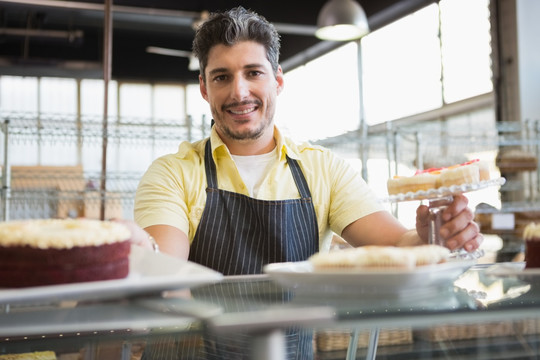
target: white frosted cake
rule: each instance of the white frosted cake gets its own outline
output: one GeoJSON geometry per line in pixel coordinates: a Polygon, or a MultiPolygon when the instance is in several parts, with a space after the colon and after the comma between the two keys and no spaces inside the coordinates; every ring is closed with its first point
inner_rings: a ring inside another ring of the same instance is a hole
{"type": "Polygon", "coordinates": [[[0,287],[22,287],[125,278],[129,274],[130,232],[124,225],[113,222],[84,219],[41,219],[37,220],[12,221],[0,223],[0,287]]]}

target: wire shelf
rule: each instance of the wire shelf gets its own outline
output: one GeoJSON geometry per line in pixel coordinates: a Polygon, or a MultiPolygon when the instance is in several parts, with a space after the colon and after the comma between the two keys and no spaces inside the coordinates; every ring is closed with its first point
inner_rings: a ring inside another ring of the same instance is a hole
{"type": "MultiPolygon", "coordinates": [[[[131,218],[133,209],[135,193],[141,174],[128,172],[110,173],[105,177],[98,173],[81,173],[82,167],[13,167],[10,180],[11,184],[9,191],[2,194],[8,198],[9,220],[41,218],[62,218],[73,217],[100,218],[101,208],[105,208],[105,218],[131,218]],[[103,181],[106,186],[102,189],[103,181]]],[[[2,216],[4,211],[0,210],[2,216]]]]}
{"type": "MultiPolygon", "coordinates": [[[[120,155],[131,154],[129,147],[135,147],[140,155],[146,148],[150,154],[170,153],[182,140],[190,141],[208,136],[210,128],[203,117],[196,125],[190,116],[179,120],[115,117],[109,117],[105,125],[102,117],[94,116],[79,116],[70,114],[11,113],[0,112],[0,120],[1,130],[4,136],[0,137],[4,150],[4,162],[2,166],[2,180],[3,188],[0,194],[2,202],[0,213],[3,219],[85,217],[100,218],[104,209],[104,218],[131,218],[133,214],[134,195],[142,172],[83,172],[83,166],[10,166],[13,160],[28,164],[28,159],[22,158],[18,152],[15,157],[9,152],[31,149],[37,163],[42,163],[41,158],[65,158],[68,163],[82,163],[86,160],[90,161],[89,168],[96,169],[93,152],[89,147],[96,146],[107,147],[107,157],[116,156],[117,167],[120,155]],[[66,151],[74,153],[72,157],[65,156],[66,151]]],[[[139,170],[139,163],[133,167],[139,170]]]]}
{"type": "Polygon", "coordinates": [[[0,120],[4,125],[1,131],[8,132],[12,141],[28,141],[56,142],[60,141],[73,142],[81,141],[86,142],[101,142],[105,137],[108,141],[121,142],[135,142],[178,141],[178,139],[185,139],[189,140],[195,137],[199,138],[205,134],[204,128],[193,128],[190,117],[175,122],[168,120],[156,120],[150,121],[142,119],[110,118],[105,126],[101,118],[85,116],[81,117],[61,115],[46,115],[36,116],[35,114],[14,113],[10,114],[0,114],[0,120]]]}

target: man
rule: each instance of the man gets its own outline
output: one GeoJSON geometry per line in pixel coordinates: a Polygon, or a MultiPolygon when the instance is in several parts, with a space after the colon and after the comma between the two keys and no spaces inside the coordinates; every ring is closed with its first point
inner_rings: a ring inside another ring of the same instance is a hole
{"type": "MultiPolygon", "coordinates": [[[[279,62],[279,36],[274,27],[259,15],[239,7],[223,13],[214,14],[197,30],[193,44],[193,51],[200,61],[200,92],[210,106],[214,121],[210,137],[192,144],[183,141],[177,153],[162,157],[154,162],[143,177],[137,190],[135,206],[135,221],[159,243],[160,251],[202,264],[228,275],[261,273],[263,265],[274,262],[300,261],[319,251],[328,251],[332,232],[340,235],[353,246],[374,245],[410,245],[426,243],[428,236],[428,210],[424,205],[418,208],[416,230],[407,230],[390,214],[384,210],[359,174],[346,163],[326,149],[305,144],[297,145],[282,135],[274,124],[275,100],[284,88],[284,78],[279,62]]],[[[464,196],[456,196],[452,204],[444,211],[441,235],[450,249],[463,247],[470,251],[477,249],[482,238],[464,196]]],[[[299,336],[295,358],[310,358],[311,344],[309,337],[299,336]]],[[[288,335],[296,336],[292,330],[288,335]]]]}
{"type": "MultiPolygon", "coordinates": [[[[283,73],[279,63],[279,36],[274,27],[263,18],[240,7],[222,14],[215,14],[197,31],[192,49],[200,63],[200,92],[210,106],[215,123],[210,138],[192,144],[183,142],[177,153],[165,156],[155,161],[141,180],[136,196],[135,219],[157,242],[161,251],[198,262],[227,274],[261,273],[263,263],[303,260],[315,252],[328,250],[332,230],[355,247],[370,244],[391,245],[409,245],[427,242],[428,212],[424,205],[418,208],[416,230],[407,231],[393,216],[384,210],[358,174],[327,150],[307,145],[298,146],[282,136],[274,124],[275,100],[284,87],[283,73]]],[[[441,235],[450,249],[462,248],[472,252],[483,240],[464,196],[456,196],[453,203],[444,211],[441,235]]]]}

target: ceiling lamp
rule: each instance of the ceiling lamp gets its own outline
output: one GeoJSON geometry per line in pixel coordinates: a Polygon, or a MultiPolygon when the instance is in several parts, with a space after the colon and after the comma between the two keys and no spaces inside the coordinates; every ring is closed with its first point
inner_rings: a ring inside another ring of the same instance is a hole
{"type": "Polygon", "coordinates": [[[359,3],[354,0],[329,0],[323,7],[318,15],[317,26],[318,28],[315,33],[316,37],[323,40],[344,41],[348,41],[357,39],[365,35],[369,32],[369,28],[366,15],[359,3]]]}

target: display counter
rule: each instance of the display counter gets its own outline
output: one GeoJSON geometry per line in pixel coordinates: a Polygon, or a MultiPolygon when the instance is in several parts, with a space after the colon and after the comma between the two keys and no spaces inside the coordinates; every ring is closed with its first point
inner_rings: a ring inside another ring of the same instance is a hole
{"type": "MultiPolygon", "coordinates": [[[[219,281],[175,291],[138,294],[105,300],[64,300],[51,303],[0,303],[0,355],[39,351],[54,351],[58,359],[135,359],[156,344],[187,344],[193,356],[205,337],[222,338],[241,336],[249,338],[248,357],[259,359],[284,359],[283,330],[292,327],[313,331],[315,354],[320,359],[352,359],[356,358],[399,359],[471,358],[478,359],[506,358],[511,359],[537,358],[540,354],[540,271],[523,270],[517,263],[489,265],[474,265],[448,284],[433,284],[426,278],[426,287],[413,286],[413,291],[400,291],[385,294],[363,291],[361,287],[329,286],[324,289],[294,284],[294,275],[284,282],[271,275],[226,277],[219,281]]],[[[190,358],[187,352],[181,358],[190,358]]]]}

